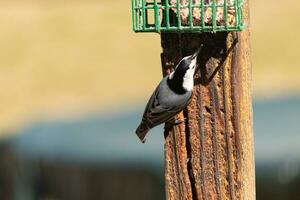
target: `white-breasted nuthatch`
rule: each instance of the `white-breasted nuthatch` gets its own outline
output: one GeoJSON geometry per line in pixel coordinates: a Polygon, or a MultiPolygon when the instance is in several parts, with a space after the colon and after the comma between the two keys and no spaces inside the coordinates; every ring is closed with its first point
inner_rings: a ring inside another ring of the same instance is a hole
{"type": "Polygon", "coordinates": [[[173,72],[167,76],[163,78],[152,95],[147,104],[144,112],[142,120],[136,131],[137,135],[144,144],[145,141],[145,137],[149,130],[154,127],[161,124],[169,121],[175,117],[179,113],[190,103],[192,97],[192,93],[194,84],[194,75],[196,66],[197,58],[202,46],[195,53],[189,56],[183,58],[178,64],[173,72]]]}

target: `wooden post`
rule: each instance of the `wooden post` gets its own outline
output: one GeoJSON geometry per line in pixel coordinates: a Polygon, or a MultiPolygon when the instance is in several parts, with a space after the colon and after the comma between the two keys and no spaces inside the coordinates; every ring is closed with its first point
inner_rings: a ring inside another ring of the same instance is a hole
{"type": "MultiPolygon", "coordinates": [[[[200,70],[196,73],[193,99],[187,109],[180,115],[186,119],[184,123],[176,126],[171,130],[165,131],[165,175],[167,200],[177,200],[238,199],[255,200],[255,180],[253,144],[252,115],[251,72],[249,28],[239,33],[232,32],[206,33],[188,33],[184,34],[174,33],[161,33],[161,40],[163,51],[161,56],[164,75],[170,72],[182,57],[191,54],[203,43],[203,49],[198,59],[200,70]]],[[[248,5],[246,5],[246,22],[249,18],[248,5]]]]}

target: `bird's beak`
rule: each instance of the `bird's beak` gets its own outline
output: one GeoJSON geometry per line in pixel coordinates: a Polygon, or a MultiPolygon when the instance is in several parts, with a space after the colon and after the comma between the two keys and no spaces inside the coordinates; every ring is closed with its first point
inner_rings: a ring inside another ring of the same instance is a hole
{"type": "Polygon", "coordinates": [[[198,55],[202,49],[203,45],[201,43],[201,45],[197,51],[192,55],[192,59],[195,59],[198,55]]]}

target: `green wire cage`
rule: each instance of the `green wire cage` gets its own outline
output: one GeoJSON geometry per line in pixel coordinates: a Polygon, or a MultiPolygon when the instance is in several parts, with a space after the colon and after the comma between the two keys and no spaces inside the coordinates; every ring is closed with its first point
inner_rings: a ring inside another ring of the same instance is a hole
{"type": "Polygon", "coordinates": [[[232,31],[240,31],[245,28],[243,12],[244,0],[132,0],[132,10],[133,30],[136,32],[207,32],[232,31]]]}

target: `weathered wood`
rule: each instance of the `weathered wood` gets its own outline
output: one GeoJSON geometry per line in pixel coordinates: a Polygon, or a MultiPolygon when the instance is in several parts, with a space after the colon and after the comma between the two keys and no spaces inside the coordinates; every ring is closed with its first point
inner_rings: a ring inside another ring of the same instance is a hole
{"type": "MultiPolygon", "coordinates": [[[[185,122],[165,132],[165,175],[167,200],[178,200],[185,199],[189,200],[226,199],[242,199],[251,200],[255,199],[254,157],[253,146],[252,111],[251,73],[249,30],[238,33],[207,33],[203,34],[189,33],[185,34],[171,33],[161,33],[161,40],[163,51],[161,56],[164,75],[170,72],[182,57],[191,54],[203,43],[203,49],[198,58],[199,70],[195,77],[194,95],[191,103],[181,116],[186,118],[185,122]]],[[[248,11],[245,16],[248,20],[248,11]]]]}

